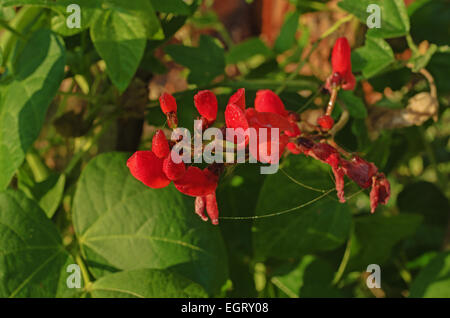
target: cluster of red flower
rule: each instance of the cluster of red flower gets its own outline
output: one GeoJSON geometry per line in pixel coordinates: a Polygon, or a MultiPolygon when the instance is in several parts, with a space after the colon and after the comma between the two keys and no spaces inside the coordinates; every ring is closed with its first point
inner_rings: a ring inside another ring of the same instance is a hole
{"type": "MultiPolygon", "coordinates": [[[[379,203],[386,204],[390,195],[390,185],[384,174],[379,172],[376,166],[355,155],[348,159],[344,159],[345,154],[328,143],[326,132],[333,127],[334,122],[330,115],[335,103],[329,106],[324,116],[318,119],[317,134],[313,135],[301,132],[298,125],[300,119],[298,114],[286,110],[284,104],[276,94],[269,90],[258,90],[253,108],[246,108],[245,89],[240,89],[229,99],[225,112],[226,128],[231,128],[245,135],[231,140],[238,147],[244,147],[254,158],[263,163],[272,163],[271,150],[273,140],[278,140],[278,145],[273,145],[278,151],[278,160],[287,148],[292,154],[305,154],[330,165],[334,174],[337,194],[340,201],[345,203],[344,190],[344,176],[346,175],[364,189],[373,186],[370,193],[371,211],[374,212],[379,203]],[[247,131],[250,127],[257,131],[267,127],[268,137],[258,142],[256,149],[248,148],[248,136],[247,131]],[[278,139],[271,139],[272,128],[278,128],[278,139]],[[238,145],[237,140],[245,140],[238,145]]],[[[127,164],[133,176],[151,188],[160,188],[168,186],[171,180],[181,193],[195,197],[195,212],[206,221],[205,209],[213,224],[218,224],[218,209],[215,194],[220,175],[223,169],[224,164],[214,163],[203,169],[191,165],[187,167],[184,162],[174,163],[171,156],[171,149],[179,140],[169,142],[160,129],[153,138],[151,151],[138,151],[129,158],[127,164]]],[[[351,71],[350,46],[345,38],[339,38],[333,50],[332,57],[333,73],[327,81],[325,86],[333,95],[340,89],[354,89],[355,79],[351,71]]],[[[210,91],[206,90],[198,93],[194,98],[195,106],[200,114],[203,128],[211,126],[216,120],[218,109],[217,97],[210,91]]],[[[161,109],[167,117],[168,126],[175,129],[178,124],[176,99],[168,94],[163,94],[160,98],[161,109]]]]}

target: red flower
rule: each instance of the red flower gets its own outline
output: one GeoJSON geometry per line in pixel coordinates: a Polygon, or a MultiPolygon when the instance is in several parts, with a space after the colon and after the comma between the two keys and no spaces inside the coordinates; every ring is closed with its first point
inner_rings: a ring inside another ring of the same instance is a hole
{"type": "Polygon", "coordinates": [[[161,188],[165,187],[169,185],[170,181],[164,173],[162,168],[163,164],[163,159],[158,158],[152,151],[137,151],[127,160],[127,165],[130,170],[131,174],[137,179],[146,185],[152,188],[161,188]]]}
{"type": "Polygon", "coordinates": [[[181,193],[191,196],[196,197],[201,196],[205,196],[215,191],[217,186],[218,179],[216,175],[215,175],[207,169],[202,170],[198,167],[190,166],[186,171],[182,178],[181,178],[173,182],[175,186],[181,193]]]}
{"type": "Polygon", "coordinates": [[[351,49],[347,39],[344,37],[342,37],[337,39],[332,51],[332,57],[331,57],[333,73],[328,79],[326,86],[331,92],[331,87],[333,84],[341,86],[343,90],[353,90],[355,86],[356,82],[355,78],[352,72],[351,57],[351,49]]]}
{"type": "Polygon", "coordinates": [[[347,39],[344,37],[342,37],[337,39],[333,48],[332,53],[332,58],[331,58],[333,73],[337,73],[343,77],[349,72],[351,72],[351,49],[347,39]]]}
{"type": "Polygon", "coordinates": [[[216,119],[218,110],[218,104],[216,96],[210,90],[204,90],[197,93],[194,97],[194,102],[195,106],[202,117],[206,118],[209,124],[213,123],[216,119]]]}
{"type": "Polygon", "coordinates": [[[170,154],[164,159],[163,166],[163,171],[169,180],[175,181],[176,180],[180,179],[185,174],[186,170],[186,168],[184,162],[182,161],[179,163],[175,163],[172,159],[171,155],[170,154]]]}
{"type": "Polygon", "coordinates": [[[241,107],[244,111],[246,107],[245,98],[245,89],[243,88],[239,89],[238,89],[236,93],[231,96],[228,102],[228,104],[234,104],[240,107],[241,107]]]}
{"type": "Polygon", "coordinates": [[[371,213],[374,213],[379,203],[386,205],[390,197],[390,184],[383,173],[380,173],[373,177],[373,181],[372,188],[370,193],[371,213]]]}
{"type": "Polygon", "coordinates": [[[165,93],[164,93],[160,96],[159,100],[160,102],[160,106],[163,112],[167,117],[168,127],[173,128],[177,127],[178,123],[177,112],[177,104],[175,99],[172,95],[165,93]]]}
{"type": "Polygon", "coordinates": [[[160,106],[164,114],[175,113],[177,113],[177,104],[175,98],[171,95],[167,93],[163,93],[160,97],[159,99],[160,103],[160,106]]]}
{"type": "Polygon", "coordinates": [[[285,117],[288,116],[288,112],[287,112],[283,103],[279,97],[273,92],[269,90],[261,90],[257,92],[255,102],[255,109],[259,112],[264,112],[275,113],[285,117]]]}
{"type": "Polygon", "coordinates": [[[167,140],[162,130],[158,130],[154,136],[152,140],[152,150],[153,152],[158,158],[163,159],[167,157],[170,151],[169,145],[167,140]]]}

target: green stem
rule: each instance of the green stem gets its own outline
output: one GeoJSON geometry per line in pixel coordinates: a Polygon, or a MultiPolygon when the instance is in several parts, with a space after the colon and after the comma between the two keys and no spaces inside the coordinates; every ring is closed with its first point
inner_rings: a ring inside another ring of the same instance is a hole
{"type": "Polygon", "coordinates": [[[430,164],[436,176],[439,185],[441,189],[446,189],[447,180],[446,179],[444,175],[439,172],[437,161],[434,150],[433,149],[430,143],[427,139],[425,134],[425,130],[422,126],[418,129],[420,129],[422,137],[422,141],[424,145],[426,153],[430,162],[430,164]]]}
{"type": "Polygon", "coordinates": [[[344,273],[350,257],[351,253],[352,237],[353,235],[354,225],[352,225],[351,229],[344,254],[340,265],[333,280],[332,285],[336,285],[340,280],[342,277],[344,273]]]}
{"type": "Polygon", "coordinates": [[[50,174],[49,168],[43,163],[37,151],[33,148],[26,154],[26,160],[34,176],[35,181],[37,182],[41,182],[48,178],[50,174]]]}
{"type": "Polygon", "coordinates": [[[306,103],[300,107],[297,111],[297,113],[301,113],[306,110],[309,106],[315,99],[320,93],[320,89],[319,89],[315,91],[315,93],[310,96],[306,103]]]}
{"type": "Polygon", "coordinates": [[[406,35],[406,39],[409,47],[412,51],[414,56],[418,54],[419,54],[419,50],[415,43],[414,42],[411,35],[409,33],[406,35]]]}
{"type": "Polygon", "coordinates": [[[348,15],[344,17],[335,22],[336,23],[323,33],[319,39],[319,40],[323,40],[324,39],[333,33],[343,24],[350,21],[353,17],[353,15],[348,15]]]}
{"type": "Polygon", "coordinates": [[[88,271],[86,266],[80,254],[78,253],[75,258],[77,263],[79,266],[81,270],[83,278],[85,291],[86,290],[88,290],[91,284],[91,280],[90,280],[88,271]]]}

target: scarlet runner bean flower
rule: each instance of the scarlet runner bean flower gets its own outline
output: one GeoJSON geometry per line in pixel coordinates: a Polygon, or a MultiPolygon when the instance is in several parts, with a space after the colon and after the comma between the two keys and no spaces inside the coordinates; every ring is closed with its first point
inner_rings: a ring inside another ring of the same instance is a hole
{"type": "Polygon", "coordinates": [[[176,128],[178,124],[177,111],[177,104],[175,98],[171,95],[167,93],[163,93],[159,98],[160,104],[161,109],[166,116],[167,118],[168,126],[171,128],[176,128]]]}
{"type": "MultiPolygon", "coordinates": [[[[330,165],[335,179],[337,195],[340,202],[345,202],[344,187],[344,177],[346,176],[363,188],[372,187],[370,192],[371,212],[373,213],[378,205],[387,203],[390,196],[390,185],[384,174],[380,173],[375,165],[357,156],[347,159],[348,154],[341,154],[340,149],[328,144],[326,138],[318,141],[319,135],[311,136],[300,131],[298,124],[300,120],[298,114],[287,111],[282,101],[276,94],[269,90],[262,90],[256,93],[255,108],[246,108],[245,89],[240,89],[230,98],[225,111],[225,123],[228,128],[240,129],[245,135],[244,141],[236,147],[247,147],[249,142],[246,132],[250,128],[255,129],[257,133],[263,128],[267,129],[268,139],[257,141],[257,149],[248,149],[253,157],[264,163],[271,163],[272,140],[270,128],[278,128],[278,143],[274,148],[278,150],[280,158],[287,148],[292,154],[303,154],[330,165]]],[[[205,222],[209,218],[213,224],[218,225],[219,213],[216,198],[216,189],[225,164],[213,163],[203,169],[180,162],[175,163],[171,155],[171,149],[179,140],[169,142],[162,130],[158,130],[152,140],[152,150],[138,151],[127,160],[127,166],[134,177],[151,188],[157,189],[166,187],[172,182],[177,190],[189,196],[195,197],[195,211],[205,222]]],[[[205,127],[209,126],[216,120],[218,107],[217,100],[214,94],[209,91],[201,91],[194,98],[195,105],[200,114],[205,127]]],[[[173,128],[177,127],[177,106],[175,98],[168,94],[163,94],[160,98],[161,109],[168,118],[169,127],[173,128]]],[[[344,73],[348,77],[349,63],[346,45],[341,41],[336,50],[334,66],[337,76],[344,73]]],[[[333,126],[328,114],[318,121],[324,132],[333,126]]],[[[236,144],[238,140],[230,140],[236,144]]]]}
{"type": "Polygon", "coordinates": [[[204,90],[197,93],[194,97],[194,102],[195,106],[202,117],[202,119],[204,122],[204,126],[205,128],[212,124],[216,120],[218,109],[218,104],[216,96],[210,90],[204,90]]]}
{"type": "Polygon", "coordinates": [[[332,55],[331,59],[332,63],[332,74],[328,79],[326,85],[329,91],[332,91],[333,86],[339,86],[345,90],[353,90],[355,86],[356,82],[355,78],[352,72],[351,57],[351,49],[347,39],[344,37],[342,37],[337,39],[332,51],[332,55]]]}

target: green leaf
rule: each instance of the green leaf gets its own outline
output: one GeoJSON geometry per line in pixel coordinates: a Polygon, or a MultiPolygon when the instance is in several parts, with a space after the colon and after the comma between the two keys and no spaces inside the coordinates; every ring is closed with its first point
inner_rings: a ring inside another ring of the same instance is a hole
{"type": "Polygon", "coordinates": [[[288,50],[293,47],[296,42],[296,34],[299,24],[300,13],[298,11],[294,11],[293,13],[287,16],[285,21],[277,38],[274,47],[274,51],[279,54],[284,52],[288,50]]]}
{"type": "Polygon", "coordinates": [[[429,224],[440,225],[446,224],[448,217],[448,212],[450,209],[449,201],[437,186],[431,183],[423,181],[413,183],[405,186],[398,196],[397,200],[397,204],[401,212],[422,214],[425,218],[425,222],[429,224]]]}
{"type": "Polygon", "coordinates": [[[362,71],[364,77],[367,78],[373,77],[381,72],[394,62],[394,55],[392,50],[388,43],[382,39],[366,36],[366,41],[364,46],[355,50],[352,54],[352,64],[355,71],[362,71]]]}
{"type": "Polygon", "coordinates": [[[450,14],[450,7],[447,0],[417,0],[407,6],[411,21],[411,34],[416,44],[426,40],[430,43],[433,43],[437,45],[450,45],[450,30],[449,26],[450,14]],[[434,17],[431,20],[430,17],[434,17]]]}
{"type": "Polygon", "coordinates": [[[107,68],[107,72],[114,85],[122,92],[127,88],[139,65],[144,53],[146,44],[146,34],[144,26],[139,19],[133,16],[113,10],[107,10],[99,17],[95,21],[91,29],[91,37],[95,47],[99,54],[105,61],[107,68]]]}
{"type": "Polygon", "coordinates": [[[285,294],[289,297],[294,298],[300,297],[304,298],[309,297],[338,297],[342,296],[341,292],[336,288],[331,285],[334,275],[334,269],[329,263],[313,255],[305,255],[301,260],[294,268],[289,268],[285,265],[276,270],[275,274],[271,279],[272,283],[280,289],[285,294]]]}
{"type": "Polygon", "coordinates": [[[450,298],[450,252],[446,252],[438,255],[434,258],[431,261],[419,274],[413,282],[411,288],[410,297],[441,298],[450,298]]]}
{"type": "Polygon", "coordinates": [[[61,202],[64,191],[64,188],[66,179],[64,174],[59,175],[55,174],[50,175],[46,180],[37,183],[33,180],[20,169],[18,178],[19,180],[18,188],[22,191],[31,199],[35,200],[46,214],[48,218],[52,218],[61,202]]]}
{"type": "Polygon", "coordinates": [[[364,103],[361,98],[357,97],[353,92],[354,91],[342,91],[342,89],[339,93],[339,97],[345,104],[347,108],[350,115],[355,118],[359,118],[362,119],[367,117],[368,113],[364,103]]]}
{"type": "Polygon", "coordinates": [[[363,24],[367,24],[367,18],[373,13],[367,12],[368,5],[375,4],[379,6],[381,10],[380,15],[381,27],[370,29],[368,32],[371,36],[381,38],[390,38],[399,37],[407,34],[410,29],[410,25],[408,16],[405,5],[403,0],[344,0],[339,2],[339,6],[351,14],[355,15],[363,24]]]}
{"type": "MultiPolygon", "coordinates": [[[[225,172],[225,175],[217,191],[217,200],[222,216],[229,217],[237,217],[242,216],[243,211],[249,214],[255,209],[264,176],[260,175],[260,166],[256,164],[240,165],[225,172]]],[[[223,220],[220,225],[222,234],[224,238],[229,256],[229,270],[233,288],[228,295],[230,297],[256,297],[254,278],[252,274],[248,269],[248,259],[252,257],[252,243],[251,222],[231,220],[223,220]]],[[[248,91],[246,93],[248,97],[248,91]]]]}
{"type": "Polygon", "coordinates": [[[75,2],[72,0],[58,0],[57,2],[52,0],[5,0],[3,6],[15,6],[30,5],[42,7],[46,7],[52,9],[51,23],[51,29],[58,34],[65,36],[70,36],[78,33],[84,30],[90,26],[95,15],[101,12],[101,4],[100,0],[78,0],[75,2]],[[67,18],[73,13],[67,12],[67,7],[74,3],[78,4],[81,8],[80,12],[81,16],[81,28],[68,28],[66,24],[67,18]]]}
{"type": "Polygon", "coordinates": [[[130,173],[126,165],[129,155],[121,153],[110,153],[97,156],[87,165],[80,178],[73,202],[73,219],[80,246],[92,273],[98,278],[111,271],[149,268],[154,269],[162,269],[171,268],[203,286],[211,294],[220,289],[227,277],[227,259],[219,229],[201,221],[194,213],[193,199],[182,196],[172,185],[163,189],[150,189],[135,179],[130,173]]]}
{"type": "Polygon", "coordinates": [[[22,192],[9,191],[0,193],[0,297],[65,297],[72,296],[78,290],[67,288],[66,281],[69,274],[65,272],[68,265],[74,263],[73,259],[63,247],[59,233],[55,226],[35,202],[27,198],[22,192]]]}
{"type": "Polygon", "coordinates": [[[188,77],[189,82],[200,86],[208,84],[218,76],[224,73],[225,63],[224,49],[217,45],[213,38],[209,36],[201,35],[198,47],[190,47],[179,45],[170,45],[165,48],[165,52],[172,57],[174,61],[190,69],[190,73],[188,77]]]}
{"type": "Polygon", "coordinates": [[[189,298],[194,298],[207,297],[207,294],[201,286],[179,275],[168,270],[144,269],[125,271],[105,276],[96,281],[89,289],[90,296],[97,298],[189,298]]]}
{"type": "Polygon", "coordinates": [[[155,11],[166,13],[170,13],[184,15],[190,15],[191,12],[189,6],[182,0],[151,0],[151,2],[155,11]]]}
{"type": "Polygon", "coordinates": [[[226,64],[235,64],[239,62],[245,61],[257,55],[261,55],[265,57],[268,57],[272,55],[272,51],[258,38],[251,38],[231,48],[231,50],[227,53],[226,58],[226,64]]]}
{"type": "Polygon", "coordinates": [[[7,187],[16,170],[22,163],[29,148],[38,136],[43,123],[47,109],[58,89],[64,75],[65,57],[64,45],[59,37],[47,30],[40,30],[32,35],[15,62],[11,80],[1,85],[0,92],[0,190],[7,187]]]}
{"type": "Polygon", "coordinates": [[[286,172],[294,179],[318,190],[330,190],[329,196],[325,193],[311,190],[295,183],[282,172],[267,176],[264,182],[259,198],[255,215],[260,216],[290,210],[294,211],[285,214],[263,218],[256,219],[253,228],[253,245],[255,256],[262,259],[270,257],[283,259],[301,256],[308,253],[335,249],[344,243],[348,235],[351,221],[351,215],[348,205],[339,203],[335,195],[333,182],[330,175],[330,170],[327,165],[303,156],[290,157],[286,172]]]}
{"type": "Polygon", "coordinates": [[[422,220],[422,216],[415,214],[403,214],[392,216],[386,216],[378,214],[355,218],[355,231],[352,240],[350,259],[348,265],[348,270],[365,270],[368,264],[377,264],[381,265],[387,262],[394,246],[404,239],[413,235],[416,231],[422,220]]]}
{"type": "MultiPolygon", "coordinates": [[[[82,28],[86,28],[98,15],[100,15],[106,11],[114,11],[129,15],[139,19],[144,26],[148,38],[152,38],[160,29],[160,25],[155,12],[150,1],[148,0],[135,0],[131,1],[115,0],[77,0],[76,3],[81,7],[82,17],[82,28]]],[[[52,0],[4,0],[3,5],[6,6],[33,5],[51,8],[61,15],[68,17],[70,13],[67,13],[66,8],[75,1],[71,0],[60,0],[56,1],[52,0]]]]}

